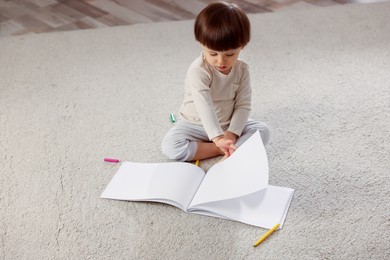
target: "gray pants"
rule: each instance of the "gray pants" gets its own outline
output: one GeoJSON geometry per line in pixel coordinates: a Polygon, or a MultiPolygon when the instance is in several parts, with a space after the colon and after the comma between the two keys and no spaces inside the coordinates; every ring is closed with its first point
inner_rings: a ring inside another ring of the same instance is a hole
{"type": "MultiPolygon", "coordinates": [[[[169,130],[163,139],[162,144],[162,152],[170,159],[180,161],[191,161],[195,156],[197,149],[197,141],[203,141],[205,142],[210,141],[202,125],[196,125],[181,119],[169,130]]],[[[249,119],[241,135],[235,144],[239,146],[243,143],[255,132],[259,129],[264,146],[268,143],[270,132],[268,126],[262,122],[249,119]]]]}

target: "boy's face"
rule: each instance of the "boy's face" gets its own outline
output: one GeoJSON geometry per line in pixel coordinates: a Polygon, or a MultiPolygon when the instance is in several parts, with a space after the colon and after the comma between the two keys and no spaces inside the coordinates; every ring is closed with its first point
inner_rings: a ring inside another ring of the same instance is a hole
{"type": "Polygon", "coordinates": [[[205,58],[208,64],[212,66],[217,70],[226,75],[228,75],[230,72],[232,68],[238,59],[240,51],[242,50],[242,47],[232,50],[221,52],[212,50],[202,45],[202,47],[204,51],[205,58]]]}

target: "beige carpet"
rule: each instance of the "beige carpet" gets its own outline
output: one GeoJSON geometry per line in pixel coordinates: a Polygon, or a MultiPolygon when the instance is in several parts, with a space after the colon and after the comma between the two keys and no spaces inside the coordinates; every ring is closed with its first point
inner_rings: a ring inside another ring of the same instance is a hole
{"type": "MultiPolygon", "coordinates": [[[[386,3],[337,6],[310,10],[252,15],[253,39],[241,56],[251,65],[253,92],[253,117],[267,122],[271,128],[271,141],[267,147],[270,171],[270,184],[296,189],[283,230],[279,231],[257,248],[251,246],[266,230],[231,221],[185,213],[171,206],[153,203],[137,203],[106,200],[98,198],[120,165],[102,162],[105,156],[136,162],[167,162],[160,150],[161,139],[171,125],[169,113],[176,113],[182,100],[184,75],[188,66],[199,54],[200,49],[193,39],[191,21],[138,25],[104,29],[3,38],[0,44],[0,259],[390,259],[390,160],[389,156],[390,140],[390,3],[386,3]]],[[[214,161],[202,162],[205,167],[214,161]]]]}

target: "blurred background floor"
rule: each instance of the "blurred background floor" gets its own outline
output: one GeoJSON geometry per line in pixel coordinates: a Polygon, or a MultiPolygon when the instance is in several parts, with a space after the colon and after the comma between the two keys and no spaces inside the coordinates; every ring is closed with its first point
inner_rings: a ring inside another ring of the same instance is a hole
{"type": "MultiPolygon", "coordinates": [[[[0,0],[0,37],[15,35],[19,35],[39,33],[45,33],[57,31],[66,31],[125,25],[154,22],[193,19],[200,10],[214,0],[0,0]]],[[[294,9],[307,9],[342,4],[350,4],[380,2],[390,1],[388,0],[254,0],[236,1],[228,0],[225,2],[237,2],[248,13],[257,13],[276,12],[294,9]]]]}

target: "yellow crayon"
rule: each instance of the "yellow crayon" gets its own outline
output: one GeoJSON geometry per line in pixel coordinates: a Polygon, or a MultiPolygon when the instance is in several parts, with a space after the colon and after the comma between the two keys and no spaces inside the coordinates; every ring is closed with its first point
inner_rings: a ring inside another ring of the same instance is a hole
{"type": "Polygon", "coordinates": [[[269,236],[280,226],[280,224],[276,224],[275,226],[262,236],[259,240],[255,242],[253,246],[256,247],[260,244],[269,236]]]}
{"type": "Polygon", "coordinates": [[[195,165],[198,166],[199,166],[199,160],[196,160],[195,165]]]}

